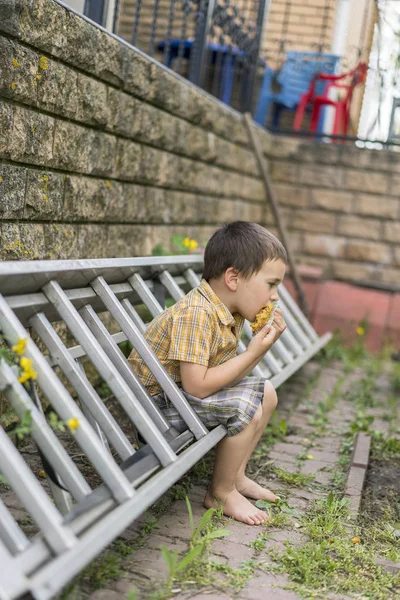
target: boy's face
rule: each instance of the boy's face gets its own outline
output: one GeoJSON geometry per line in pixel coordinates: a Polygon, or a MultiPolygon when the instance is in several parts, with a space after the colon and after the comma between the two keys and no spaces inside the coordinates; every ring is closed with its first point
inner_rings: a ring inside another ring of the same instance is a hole
{"type": "Polygon", "coordinates": [[[260,271],[249,278],[245,280],[239,273],[238,278],[238,286],[236,292],[235,302],[238,312],[249,321],[253,321],[258,313],[269,303],[279,299],[277,286],[282,282],[286,269],[285,263],[280,258],[272,261],[265,261],[260,271]]]}

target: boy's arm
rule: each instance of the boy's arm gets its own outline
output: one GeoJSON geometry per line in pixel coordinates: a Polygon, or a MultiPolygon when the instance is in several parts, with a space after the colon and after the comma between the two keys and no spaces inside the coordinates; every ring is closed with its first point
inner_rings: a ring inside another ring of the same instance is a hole
{"type": "Polygon", "coordinates": [[[245,352],[233,358],[218,366],[209,368],[206,366],[188,362],[180,361],[180,368],[182,387],[188,393],[199,398],[204,398],[220,390],[225,387],[232,387],[247,375],[258,364],[262,357],[272,346],[287,327],[284,321],[282,311],[278,310],[272,325],[265,325],[251,340],[245,352]]]}

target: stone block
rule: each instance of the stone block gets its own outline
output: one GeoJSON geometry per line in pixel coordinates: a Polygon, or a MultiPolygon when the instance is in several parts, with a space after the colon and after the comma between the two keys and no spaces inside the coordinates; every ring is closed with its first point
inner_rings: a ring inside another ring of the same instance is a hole
{"type": "Polygon", "coordinates": [[[77,81],[77,90],[76,101],[77,105],[76,112],[76,120],[95,126],[105,127],[108,123],[110,117],[109,108],[107,101],[107,86],[103,83],[78,72],[77,81]]]}
{"type": "Polygon", "coordinates": [[[29,254],[31,259],[42,259],[46,258],[44,231],[42,224],[30,223],[20,223],[20,237],[25,253],[29,254]]]}
{"type": "Polygon", "coordinates": [[[106,228],[108,233],[105,254],[106,256],[116,258],[123,257],[142,256],[151,255],[152,249],[159,239],[157,235],[156,243],[152,237],[151,227],[142,225],[138,226],[126,225],[111,225],[106,228]]]}
{"type": "Polygon", "coordinates": [[[116,177],[128,181],[132,181],[138,178],[138,176],[141,171],[142,146],[129,140],[119,139],[118,138],[116,150],[116,177]]]}
{"type": "Polygon", "coordinates": [[[300,187],[296,185],[290,185],[279,183],[274,183],[272,187],[276,195],[277,199],[280,204],[294,207],[305,208],[309,206],[309,189],[304,187],[300,187]]]}
{"type": "Polygon", "coordinates": [[[150,106],[127,94],[113,88],[109,87],[108,92],[109,120],[108,127],[114,132],[126,137],[133,138],[137,138],[142,128],[142,114],[144,110],[150,106]]]}
{"type": "Polygon", "coordinates": [[[17,36],[19,33],[19,24],[20,14],[24,3],[23,0],[3,0],[0,4],[0,31],[12,35],[17,36]]]}
{"type": "Polygon", "coordinates": [[[350,281],[370,281],[377,280],[379,269],[378,265],[370,265],[363,263],[340,261],[335,260],[333,264],[333,274],[335,278],[350,281]]]}
{"type": "Polygon", "coordinates": [[[336,212],[344,212],[348,213],[352,211],[353,194],[347,192],[336,190],[331,190],[322,188],[319,188],[311,190],[311,204],[316,207],[336,212]]]}
{"type": "Polygon", "coordinates": [[[109,182],[107,187],[107,182],[99,179],[75,176],[66,174],[65,179],[64,208],[64,218],[68,220],[91,220],[95,214],[97,220],[104,219],[106,210],[106,202],[108,187],[113,185],[109,182]]]}
{"type": "Polygon", "coordinates": [[[3,223],[1,225],[1,243],[0,258],[3,260],[27,260],[42,259],[46,258],[45,252],[43,224],[23,223],[19,225],[15,223],[3,223]]]}
{"type": "Polygon", "coordinates": [[[400,247],[396,247],[393,249],[394,253],[394,263],[396,266],[400,266],[400,247]]]}
{"type": "Polygon", "coordinates": [[[351,190],[360,191],[383,194],[387,193],[389,190],[389,175],[384,173],[378,173],[370,171],[362,170],[346,169],[344,175],[344,183],[345,187],[351,190]]]}
{"type": "Polygon", "coordinates": [[[123,78],[122,85],[124,90],[140,98],[147,100],[151,100],[154,94],[154,87],[155,65],[149,60],[140,54],[121,44],[121,53],[123,78]]]}
{"type": "Polygon", "coordinates": [[[382,220],[364,218],[351,215],[347,215],[345,216],[339,216],[337,224],[337,232],[342,235],[377,240],[381,239],[382,224],[382,220]]]}
{"type": "Polygon", "coordinates": [[[380,273],[382,282],[389,285],[393,285],[394,288],[397,289],[399,288],[400,276],[400,269],[392,268],[383,268],[380,273]]]}
{"type": "Polygon", "coordinates": [[[345,255],[349,260],[362,261],[374,263],[392,264],[392,251],[390,246],[381,243],[365,241],[360,241],[352,240],[347,243],[345,255]]]}
{"type": "MultiPolygon", "coordinates": [[[[95,65],[95,73],[97,77],[114,85],[121,86],[123,83],[124,68],[123,59],[123,51],[126,47],[117,40],[105,32],[99,30],[98,46],[95,65]]],[[[94,27],[86,23],[88,26],[93,28],[94,27]]],[[[131,50],[132,55],[135,50],[131,50]]]]}
{"type": "Polygon", "coordinates": [[[327,233],[334,233],[336,216],[332,214],[321,211],[311,210],[291,210],[287,217],[290,229],[299,229],[310,232],[327,233]]]}
{"type": "Polygon", "coordinates": [[[0,157],[9,157],[11,152],[11,145],[13,126],[13,115],[14,111],[13,106],[0,101],[0,157]]]}
{"type": "Polygon", "coordinates": [[[49,165],[53,157],[53,134],[55,122],[52,117],[16,106],[14,108],[14,124],[11,143],[10,157],[14,160],[20,162],[27,162],[32,164],[49,165]]]}
{"type": "Polygon", "coordinates": [[[54,149],[53,165],[57,167],[72,171],[87,173],[88,169],[89,153],[93,136],[94,135],[92,131],[69,122],[61,121],[56,121],[53,147],[54,149]]]}
{"type": "Polygon", "coordinates": [[[78,225],[52,223],[43,225],[46,253],[46,258],[53,260],[58,259],[69,259],[78,258],[79,256],[77,248],[78,232],[78,225]]]}
{"type": "MultiPolygon", "coordinates": [[[[143,103],[141,106],[141,117],[140,130],[138,134],[138,139],[148,144],[154,145],[161,149],[172,150],[178,150],[182,151],[182,146],[177,144],[178,134],[177,124],[179,120],[171,115],[168,115],[159,109],[143,103]]],[[[190,130],[189,124],[186,130],[190,130]]]]}
{"type": "Polygon", "coordinates": [[[107,257],[107,228],[105,225],[85,224],[80,224],[78,227],[77,242],[77,255],[81,258],[103,258],[107,257]]]}
{"type": "Polygon", "coordinates": [[[115,136],[101,132],[93,132],[91,136],[91,140],[88,157],[88,172],[92,174],[100,175],[109,177],[113,177],[115,172],[115,162],[117,139],[115,136]]]}
{"type": "Polygon", "coordinates": [[[42,56],[38,60],[38,67],[36,77],[36,84],[38,105],[42,109],[71,118],[76,118],[78,100],[77,95],[77,72],[65,66],[61,63],[53,60],[44,60],[42,56]]]}
{"type": "Polygon", "coordinates": [[[303,251],[311,254],[335,257],[344,257],[345,251],[345,239],[329,235],[321,235],[305,234],[304,237],[303,251]]]}
{"type": "Polygon", "coordinates": [[[38,57],[36,53],[31,50],[20,45],[13,41],[6,38],[0,37],[0,55],[2,58],[0,68],[0,92],[2,96],[31,105],[37,105],[37,99],[36,86],[37,82],[36,76],[38,66],[38,57]]]}
{"type": "Polygon", "coordinates": [[[65,22],[65,34],[68,41],[62,49],[59,56],[66,62],[75,66],[91,74],[95,74],[98,58],[98,54],[101,50],[102,32],[98,29],[74,13],[67,11],[65,22]]]}
{"type": "Polygon", "coordinates": [[[29,170],[27,175],[25,205],[24,218],[43,220],[61,218],[63,207],[64,176],[60,174],[48,171],[29,170]]]}
{"type": "Polygon", "coordinates": [[[383,195],[379,196],[367,194],[362,194],[356,196],[354,203],[354,211],[361,215],[368,215],[383,218],[395,219],[398,215],[399,205],[399,201],[387,197],[383,195]]]}
{"type": "Polygon", "coordinates": [[[18,218],[22,217],[23,212],[27,173],[27,169],[13,166],[3,163],[5,164],[0,164],[0,216],[4,219],[18,218]]]}
{"type": "Polygon", "coordinates": [[[276,161],[274,159],[271,163],[270,171],[273,181],[281,181],[287,183],[299,183],[298,168],[299,168],[298,164],[293,164],[292,162],[276,161]]]}
{"type": "Polygon", "coordinates": [[[385,241],[394,242],[399,242],[400,238],[400,222],[390,222],[388,221],[384,223],[383,232],[383,238],[385,241]]]}
{"type": "Polygon", "coordinates": [[[298,166],[299,178],[300,183],[306,185],[319,186],[336,189],[342,187],[343,177],[343,171],[336,166],[320,165],[309,165],[307,164],[298,166]]]}
{"type": "Polygon", "coordinates": [[[57,3],[46,0],[29,0],[22,2],[22,9],[19,21],[19,33],[22,39],[27,42],[32,46],[59,57],[64,53],[66,47],[71,43],[67,30],[67,26],[70,13],[64,8],[57,3]]]}

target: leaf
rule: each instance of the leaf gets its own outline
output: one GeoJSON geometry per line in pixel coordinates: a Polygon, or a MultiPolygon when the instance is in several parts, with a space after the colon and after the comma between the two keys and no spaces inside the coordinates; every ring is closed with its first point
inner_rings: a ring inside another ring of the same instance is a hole
{"type": "Polygon", "coordinates": [[[192,533],[192,535],[195,529],[193,517],[193,514],[191,506],[190,501],[187,495],[185,496],[185,500],[189,516],[190,525],[192,533]]]}
{"type": "Polygon", "coordinates": [[[257,500],[255,504],[256,507],[261,509],[268,508],[274,505],[275,504],[265,499],[260,499],[262,500],[257,500]]]}
{"type": "Polygon", "coordinates": [[[199,555],[203,548],[203,544],[199,544],[194,547],[179,563],[176,568],[176,572],[178,572],[184,569],[185,568],[194,561],[195,558],[199,555]]]}
{"type": "Polygon", "coordinates": [[[162,553],[164,560],[166,563],[170,573],[171,574],[175,571],[175,567],[178,559],[178,552],[169,550],[164,544],[161,548],[162,553]]]}
{"type": "Polygon", "coordinates": [[[193,536],[195,539],[202,530],[210,521],[212,517],[215,512],[215,508],[210,508],[204,514],[201,519],[195,532],[193,536]]]}
{"type": "Polygon", "coordinates": [[[210,539],[225,537],[231,534],[231,531],[224,529],[220,529],[213,531],[208,534],[207,533],[207,538],[210,539]]]}

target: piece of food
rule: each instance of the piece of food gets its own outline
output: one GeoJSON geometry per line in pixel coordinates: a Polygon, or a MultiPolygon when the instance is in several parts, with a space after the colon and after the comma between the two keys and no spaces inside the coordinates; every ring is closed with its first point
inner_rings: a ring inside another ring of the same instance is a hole
{"type": "Polygon", "coordinates": [[[254,334],[258,333],[265,325],[269,324],[272,320],[273,312],[276,307],[277,303],[270,303],[265,307],[257,314],[255,320],[249,324],[254,334]]]}

